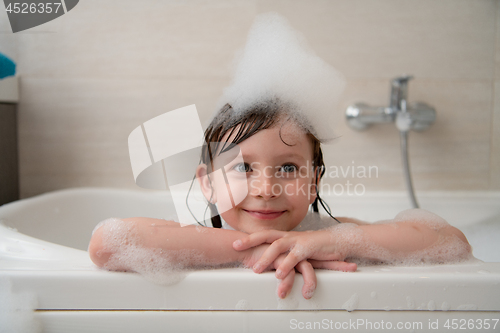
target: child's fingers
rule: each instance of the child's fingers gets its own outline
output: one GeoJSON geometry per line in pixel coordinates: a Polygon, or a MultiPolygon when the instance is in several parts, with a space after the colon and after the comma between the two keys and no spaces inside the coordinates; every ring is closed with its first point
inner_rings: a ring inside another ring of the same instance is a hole
{"type": "MultiPolygon", "coordinates": [[[[266,250],[262,255],[260,259],[254,264],[253,269],[254,273],[260,273],[262,272],[281,255],[285,252],[287,252],[289,247],[285,244],[287,243],[280,240],[272,243],[266,250]]],[[[278,279],[282,279],[288,274],[282,274],[278,279]]],[[[280,259],[279,263],[280,262],[284,259],[280,259]]]]}
{"type": "MultiPolygon", "coordinates": [[[[282,278],[300,262],[308,257],[308,253],[302,250],[298,250],[297,246],[293,248],[280,265],[276,272],[276,278],[282,278]]],[[[277,241],[270,246],[271,249],[275,244],[281,241],[277,241]]],[[[285,243],[284,241],[280,243],[285,243]]]]}
{"type": "Polygon", "coordinates": [[[317,280],[315,272],[313,266],[306,260],[299,262],[296,267],[298,271],[302,274],[304,280],[304,284],[302,290],[302,294],[305,299],[309,299],[312,297],[317,285],[317,280]]]}
{"type": "Polygon", "coordinates": [[[295,278],[295,270],[293,270],[289,272],[289,274],[283,279],[282,279],[278,287],[278,296],[282,299],[286,298],[292,289],[295,278]]]}
{"type": "MultiPolygon", "coordinates": [[[[283,279],[281,281],[279,285],[278,286],[278,291],[277,289],[278,296],[282,299],[286,298],[292,289],[295,278],[295,270],[293,270],[283,279]]],[[[277,268],[282,261],[284,260],[285,256],[286,255],[280,255],[274,262],[274,268],[277,268]]]]}
{"type": "Polygon", "coordinates": [[[265,243],[269,244],[282,237],[287,233],[283,231],[273,230],[266,230],[251,234],[241,239],[237,240],[233,242],[233,248],[238,251],[242,251],[265,243]]]}
{"type": "Polygon", "coordinates": [[[357,270],[357,264],[355,263],[350,263],[343,261],[327,261],[309,260],[313,267],[315,268],[332,270],[348,272],[353,272],[357,270]]]}

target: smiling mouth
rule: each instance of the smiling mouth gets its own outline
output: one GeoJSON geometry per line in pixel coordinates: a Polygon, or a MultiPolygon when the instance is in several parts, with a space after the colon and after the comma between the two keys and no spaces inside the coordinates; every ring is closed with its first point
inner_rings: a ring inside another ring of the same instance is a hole
{"type": "Polygon", "coordinates": [[[268,220],[274,219],[279,217],[287,211],[260,211],[256,210],[252,211],[253,210],[248,210],[242,209],[246,212],[253,217],[254,217],[259,219],[268,220]]]}

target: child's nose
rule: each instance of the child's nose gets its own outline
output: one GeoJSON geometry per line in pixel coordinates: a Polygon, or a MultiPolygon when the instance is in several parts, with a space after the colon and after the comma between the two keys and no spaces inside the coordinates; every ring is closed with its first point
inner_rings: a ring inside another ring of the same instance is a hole
{"type": "Polygon", "coordinates": [[[262,199],[268,200],[279,196],[281,193],[280,185],[272,175],[263,174],[259,177],[256,177],[250,180],[250,192],[252,196],[257,197],[264,198],[262,199]]]}

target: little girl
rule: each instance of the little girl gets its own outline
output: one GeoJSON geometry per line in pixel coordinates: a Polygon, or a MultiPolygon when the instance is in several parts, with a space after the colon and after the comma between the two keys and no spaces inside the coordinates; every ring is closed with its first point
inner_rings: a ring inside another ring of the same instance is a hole
{"type": "Polygon", "coordinates": [[[369,225],[354,219],[318,215],[318,203],[325,207],[317,189],[325,168],[320,143],[306,121],[290,111],[282,102],[258,103],[245,112],[235,112],[227,103],[212,121],[205,133],[206,144],[196,175],[213,216],[212,220],[213,228],[190,225],[182,227],[178,222],[138,217],[119,220],[110,226],[106,224],[97,227],[92,236],[89,247],[90,257],[97,266],[113,270],[136,270],[134,266],[120,255],[130,250],[139,248],[154,249],[154,256],[142,260],[165,260],[175,266],[184,268],[219,267],[234,263],[253,268],[257,273],[276,268],[276,277],[281,280],[278,289],[278,297],[285,298],[292,288],[296,270],[303,274],[304,282],[302,293],[305,298],[311,298],[316,287],[315,268],[355,272],[357,265],[351,260],[361,259],[379,262],[414,264],[420,262],[434,263],[455,262],[471,257],[471,249],[464,234],[436,215],[422,210],[410,210],[400,213],[395,219],[369,225]],[[235,145],[239,148],[244,162],[236,160],[223,164],[224,176],[210,172],[220,166],[224,150],[235,145]],[[246,196],[237,202],[227,193],[230,184],[234,193],[234,184],[245,184],[246,196]],[[314,212],[308,212],[310,205],[314,212]]]}

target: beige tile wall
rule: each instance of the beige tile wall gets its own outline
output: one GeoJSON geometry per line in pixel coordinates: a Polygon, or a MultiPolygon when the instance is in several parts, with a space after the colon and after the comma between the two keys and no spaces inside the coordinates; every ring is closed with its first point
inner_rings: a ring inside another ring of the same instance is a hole
{"type": "Polygon", "coordinates": [[[86,0],[60,18],[25,32],[10,34],[5,12],[0,12],[0,51],[16,59],[21,79],[21,99],[19,114],[21,193],[25,197],[57,189],[78,186],[104,186],[135,188],[128,157],[127,138],[131,130],[150,118],[176,108],[195,103],[204,122],[208,119],[223,89],[231,80],[230,64],[237,50],[243,46],[254,17],[260,12],[275,11],[288,18],[293,27],[302,32],[318,55],[345,74],[347,86],[338,110],[331,115],[340,139],[324,148],[327,164],[332,167],[375,166],[378,170],[378,177],[341,179],[329,177],[325,183],[362,183],[367,190],[404,190],[397,133],[393,124],[381,125],[364,132],[355,132],[347,127],[343,118],[343,110],[350,104],[361,101],[375,105],[388,104],[390,79],[406,72],[416,77],[410,83],[409,100],[426,102],[437,108],[437,121],[428,131],[410,135],[410,152],[416,190],[500,190],[500,5],[498,0],[255,0],[179,1],[86,0]]]}
{"type": "Polygon", "coordinates": [[[496,189],[500,188],[500,115],[500,5],[497,1],[496,20],[496,38],[495,42],[496,46],[495,53],[495,72],[494,93],[494,97],[491,126],[492,130],[491,145],[490,182],[490,187],[496,189]]]}

